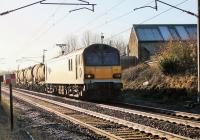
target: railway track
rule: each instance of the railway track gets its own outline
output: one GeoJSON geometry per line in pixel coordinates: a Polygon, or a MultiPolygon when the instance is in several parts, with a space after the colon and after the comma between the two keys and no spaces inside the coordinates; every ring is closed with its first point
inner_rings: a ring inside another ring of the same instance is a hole
{"type": "Polygon", "coordinates": [[[146,111],[151,112],[162,114],[165,114],[169,116],[173,116],[178,118],[181,119],[190,120],[195,121],[200,123],[200,114],[197,114],[185,112],[178,111],[166,109],[154,107],[145,106],[141,105],[133,104],[118,102],[113,102],[113,104],[119,106],[132,109],[142,110],[146,111]]]}
{"type": "MultiPolygon", "coordinates": [[[[199,139],[200,137],[200,132],[199,125],[197,122],[189,121],[176,118],[175,118],[171,116],[164,116],[160,114],[160,115],[154,113],[150,113],[150,117],[149,114],[143,111],[131,110],[131,111],[127,109],[123,108],[118,108],[111,106],[100,104],[71,99],[59,97],[56,96],[39,93],[38,92],[26,91],[30,94],[35,94],[35,95],[55,100],[65,103],[77,106],[78,107],[84,108],[92,110],[96,112],[102,113],[129,121],[145,125],[158,129],[165,131],[188,137],[195,139],[199,139]],[[190,122],[195,126],[193,128],[190,124],[190,122]],[[140,112],[140,115],[136,113],[140,112]]],[[[19,89],[23,92],[25,90],[19,89]]]]}
{"type": "MultiPolygon", "coordinates": [[[[77,102],[77,105],[77,106],[82,107],[78,105],[81,103],[82,104],[89,104],[97,107],[110,109],[113,110],[119,111],[132,114],[135,114],[151,118],[170,122],[193,127],[198,128],[200,128],[200,114],[195,114],[184,112],[177,111],[150,107],[132,104],[121,103],[117,102],[112,103],[112,107],[111,105],[100,104],[83,101],[70,99],[65,98],[65,100],[71,101],[73,102],[77,102]],[[143,111],[138,111],[138,110],[142,110],[143,111]],[[116,107],[117,106],[119,107],[116,107]]],[[[37,92],[32,92],[31,90],[31,93],[36,93],[41,95],[45,95],[37,92]]],[[[22,91],[26,91],[27,90],[23,90],[19,89],[22,91]]],[[[47,95],[51,97],[53,96],[51,95],[47,95]]],[[[73,103],[73,105],[76,105],[76,104],[73,103]]],[[[29,90],[28,92],[30,92],[29,90]]]]}
{"type": "Polygon", "coordinates": [[[124,106],[122,107],[124,108],[118,107],[107,105],[100,104],[98,105],[97,106],[114,110],[121,111],[128,113],[135,114],[147,117],[161,120],[179,124],[183,125],[192,126],[190,127],[200,128],[200,115],[196,114],[175,111],[162,109],[158,108],[154,108],[150,107],[136,105],[132,104],[118,103],[114,103],[114,105],[124,106]],[[143,111],[134,110],[132,109],[136,107],[142,109],[143,111]],[[126,108],[132,108],[130,109],[124,109],[126,108]],[[145,111],[147,112],[144,112],[145,111]],[[153,113],[155,114],[152,114],[153,113]]]}
{"type": "Polygon", "coordinates": [[[43,97],[39,97],[34,95],[27,94],[20,91],[14,91],[14,96],[31,104],[40,108],[44,109],[57,115],[73,122],[73,123],[77,123],[92,130],[98,134],[105,136],[108,138],[113,139],[145,139],[143,140],[150,139],[191,139],[186,137],[185,137],[159,130],[146,126],[131,122],[111,116],[103,114],[77,107],[67,104],[53,100],[47,99],[43,97]]]}

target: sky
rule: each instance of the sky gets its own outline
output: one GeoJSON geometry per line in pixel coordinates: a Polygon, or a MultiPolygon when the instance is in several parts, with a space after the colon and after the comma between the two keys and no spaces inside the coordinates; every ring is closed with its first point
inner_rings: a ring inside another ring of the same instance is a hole
{"type": "MultiPolygon", "coordinates": [[[[66,39],[72,36],[76,36],[80,41],[85,32],[89,31],[96,34],[103,34],[106,40],[121,39],[128,43],[132,25],[135,24],[193,24],[197,23],[197,18],[165,5],[158,3],[158,9],[157,11],[151,8],[145,8],[134,11],[133,9],[146,5],[151,6],[155,6],[154,0],[86,0],[91,3],[97,4],[94,8],[94,12],[84,9],[69,13],[69,10],[80,8],[82,7],[80,6],[46,5],[38,4],[8,14],[0,17],[0,70],[4,70],[9,71],[29,66],[42,61],[43,49],[48,50],[45,52],[47,59],[57,55],[59,48],[56,44],[64,43],[66,39]]],[[[0,13],[10,10],[32,3],[39,1],[40,0],[0,0],[0,13]]],[[[197,14],[197,0],[162,0],[165,2],[174,5],[178,5],[178,7],[192,12],[197,14]]],[[[77,0],[48,0],[45,2],[55,2],[78,3],[82,3],[77,0]]],[[[87,8],[91,8],[88,5],[87,8]]]]}

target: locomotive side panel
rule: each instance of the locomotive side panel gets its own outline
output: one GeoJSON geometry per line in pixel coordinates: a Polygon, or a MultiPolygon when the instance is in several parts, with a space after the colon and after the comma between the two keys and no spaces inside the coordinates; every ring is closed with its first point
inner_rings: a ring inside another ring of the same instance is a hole
{"type": "Polygon", "coordinates": [[[80,55],[81,57],[81,54],[77,53],[73,53],[75,54],[72,54],[60,57],[60,58],[55,59],[51,61],[46,64],[47,67],[46,72],[47,70],[46,79],[46,84],[79,84],[83,84],[83,72],[80,72],[82,68],[83,71],[83,65],[81,65],[78,61],[80,55]]]}

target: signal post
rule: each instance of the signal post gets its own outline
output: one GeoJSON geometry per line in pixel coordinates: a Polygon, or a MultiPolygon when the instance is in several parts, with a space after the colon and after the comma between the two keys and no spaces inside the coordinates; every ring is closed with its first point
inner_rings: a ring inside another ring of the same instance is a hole
{"type": "Polygon", "coordinates": [[[15,74],[6,74],[4,79],[4,83],[8,85],[9,85],[10,93],[10,124],[11,130],[12,132],[14,127],[13,118],[13,99],[12,90],[12,86],[15,85],[16,81],[16,79],[15,74]]]}
{"type": "Polygon", "coordinates": [[[0,105],[1,103],[1,84],[3,81],[3,77],[4,76],[0,75],[0,105]]]}

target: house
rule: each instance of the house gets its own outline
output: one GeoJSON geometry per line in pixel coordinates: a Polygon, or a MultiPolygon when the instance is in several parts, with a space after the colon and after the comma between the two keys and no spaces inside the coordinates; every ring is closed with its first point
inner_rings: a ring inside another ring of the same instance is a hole
{"type": "Polygon", "coordinates": [[[150,59],[151,56],[155,55],[155,53],[159,51],[159,50],[162,45],[170,40],[177,40],[186,41],[190,39],[196,40],[197,38],[197,25],[195,24],[145,24],[141,25],[133,25],[130,36],[129,43],[129,56],[134,56],[137,60],[138,61],[144,61],[150,59]]]}

